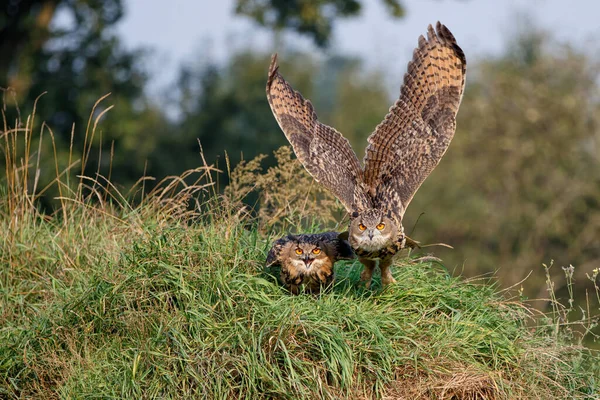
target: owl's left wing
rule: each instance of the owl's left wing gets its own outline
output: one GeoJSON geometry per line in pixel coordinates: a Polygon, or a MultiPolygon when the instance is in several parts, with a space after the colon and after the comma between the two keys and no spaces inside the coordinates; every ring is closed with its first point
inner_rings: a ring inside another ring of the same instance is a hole
{"type": "Polygon", "coordinates": [[[362,181],[362,170],[358,159],[346,138],[333,128],[319,122],[315,111],[310,101],[303,98],[301,94],[293,89],[278,72],[276,53],[272,58],[269,70],[266,91],[269,104],[278,123],[291,145],[297,157],[309,173],[320,183],[334,194],[342,203],[348,212],[354,211],[357,206],[364,207],[365,196],[360,185],[362,181]]]}
{"type": "Polygon", "coordinates": [[[266,263],[266,267],[276,266],[282,263],[281,262],[280,256],[283,249],[291,240],[289,236],[286,236],[279,239],[274,242],[267,256],[266,263]]]}
{"type": "Polygon", "coordinates": [[[365,166],[364,179],[367,189],[374,198],[375,207],[385,207],[401,219],[407,207],[418,188],[439,162],[446,151],[454,134],[456,126],[455,118],[462,98],[465,83],[466,67],[466,58],[451,32],[445,26],[438,22],[435,31],[429,24],[427,38],[421,36],[405,75],[400,97],[383,120],[369,137],[364,162],[365,166]]]}

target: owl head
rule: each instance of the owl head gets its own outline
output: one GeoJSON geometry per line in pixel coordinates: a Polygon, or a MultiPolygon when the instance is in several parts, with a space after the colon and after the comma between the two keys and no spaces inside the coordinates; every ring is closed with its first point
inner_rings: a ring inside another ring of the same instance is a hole
{"type": "Polygon", "coordinates": [[[390,214],[386,214],[380,210],[374,209],[370,209],[360,212],[353,212],[349,230],[349,238],[351,243],[360,247],[368,251],[376,251],[386,246],[396,239],[398,232],[403,230],[401,224],[397,224],[390,214]]]}
{"type": "Polygon", "coordinates": [[[305,271],[317,270],[325,263],[329,260],[329,256],[327,253],[327,247],[322,245],[319,243],[312,243],[295,240],[292,240],[288,249],[288,257],[290,261],[295,267],[305,271]]]}

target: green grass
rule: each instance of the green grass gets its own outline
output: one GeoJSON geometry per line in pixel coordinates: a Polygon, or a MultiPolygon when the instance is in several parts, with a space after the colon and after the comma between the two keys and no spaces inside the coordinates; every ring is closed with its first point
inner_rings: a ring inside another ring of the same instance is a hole
{"type": "Polygon", "coordinates": [[[400,260],[394,271],[398,283],[382,291],[378,283],[369,291],[358,284],[359,262],[340,263],[337,267],[338,283],[331,292],[318,296],[289,296],[262,267],[271,238],[261,232],[249,221],[240,221],[239,213],[213,207],[202,215],[185,212],[185,205],[164,198],[161,203],[151,201],[137,209],[125,208],[120,211],[90,207],[84,203],[65,204],[68,211],[49,219],[30,211],[15,219],[5,208],[1,218],[0,269],[0,397],[9,398],[353,398],[574,398],[598,399],[600,388],[598,354],[570,342],[551,320],[532,326],[532,311],[518,300],[505,298],[490,282],[470,282],[450,276],[439,264],[411,264],[400,260]]]}
{"type": "MultiPolygon", "coordinates": [[[[393,272],[398,283],[383,290],[377,281],[369,291],[358,284],[361,265],[357,262],[338,263],[336,287],[320,296],[291,296],[275,281],[276,272],[262,268],[271,241],[290,227],[332,224],[339,205],[313,182],[285,148],[276,153],[278,166],[263,173],[257,160],[242,165],[230,172],[230,185],[220,197],[211,188],[215,169],[206,165],[160,183],[143,199],[139,192],[130,195],[141,204],[133,206],[106,178],[73,177],[72,168],[84,171],[87,147],[78,157],[71,148],[68,167],[55,166],[56,178],[45,187],[37,187],[41,169],[39,153],[35,153],[32,116],[23,128],[5,129],[0,136],[0,149],[7,167],[0,183],[0,398],[197,398],[368,399],[372,398],[441,399],[600,399],[600,358],[598,352],[586,348],[567,317],[574,305],[560,306],[549,283],[553,313],[542,316],[520,300],[499,290],[492,279],[471,281],[451,276],[441,264],[416,263],[400,258],[393,272]],[[61,204],[53,215],[45,215],[38,211],[39,196],[50,187],[61,204]],[[257,191],[262,207],[254,218],[244,208],[240,200],[257,191]]],[[[596,326],[589,306],[580,324],[588,333],[596,326]]],[[[101,112],[85,133],[90,144],[101,112]]],[[[600,301],[596,269],[592,299],[600,301]]],[[[137,189],[144,188],[145,179],[140,179],[137,189]]]]}

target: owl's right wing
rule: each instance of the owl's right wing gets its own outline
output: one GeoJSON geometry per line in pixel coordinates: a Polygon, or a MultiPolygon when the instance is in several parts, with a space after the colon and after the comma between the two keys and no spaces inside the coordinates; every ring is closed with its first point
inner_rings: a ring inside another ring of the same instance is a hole
{"type": "Polygon", "coordinates": [[[267,97],[272,111],[279,125],[290,143],[297,157],[309,173],[320,183],[334,194],[342,203],[348,212],[352,212],[358,205],[362,207],[365,200],[365,196],[360,185],[362,181],[362,170],[358,159],[347,140],[335,129],[319,122],[316,114],[310,101],[303,98],[301,94],[293,89],[278,72],[277,54],[274,54],[270,65],[266,89],[267,97]]]}
{"type": "Polygon", "coordinates": [[[356,256],[352,248],[347,239],[347,230],[345,233],[341,233],[330,231],[321,234],[321,240],[328,248],[328,254],[333,256],[334,262],[340,260],[350,260],[356,258],[356,256]]]}
{"type": "Polygon", "coordinates": [[[453,137],[456,126],[455,118],[461,101],[465,83],[466,67],[466,58],[451,32],[438,21],[435,32],[431,24],[428,28],[427,39],[420,37],[407,71],[398,101],[391,107],[388,114],[368,139],[369,144],[366,150],[364,180],[367,190],[375,197],[375,206],[385,207],[401,219],[405,210],[418,188],[437,165],[447,149],[453,137]]]}
{"type": "Polygon", "coordinates": [[[337,244],[336,250],[337,250],[336,256],[336,260],[351,260],[356,258],[356,256],[353,249],[348,241],[338,239],[337,244]]]}

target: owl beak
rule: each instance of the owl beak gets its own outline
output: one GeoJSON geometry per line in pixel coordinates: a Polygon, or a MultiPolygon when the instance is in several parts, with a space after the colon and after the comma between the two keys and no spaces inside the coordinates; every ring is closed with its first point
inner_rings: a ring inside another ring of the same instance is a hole
{"type": "Polygon", "coordinates": [[[307,267],[311,267],[310,266],[313,261],[314,260],[308,257],[304,257],[304,262],[307,267]]]}
{"type": "Polygon", "coordinates": [[[368,235],[371,241],[373,238],[374,234],[372,229],[370,229],[368,233],[368,235]]]}

